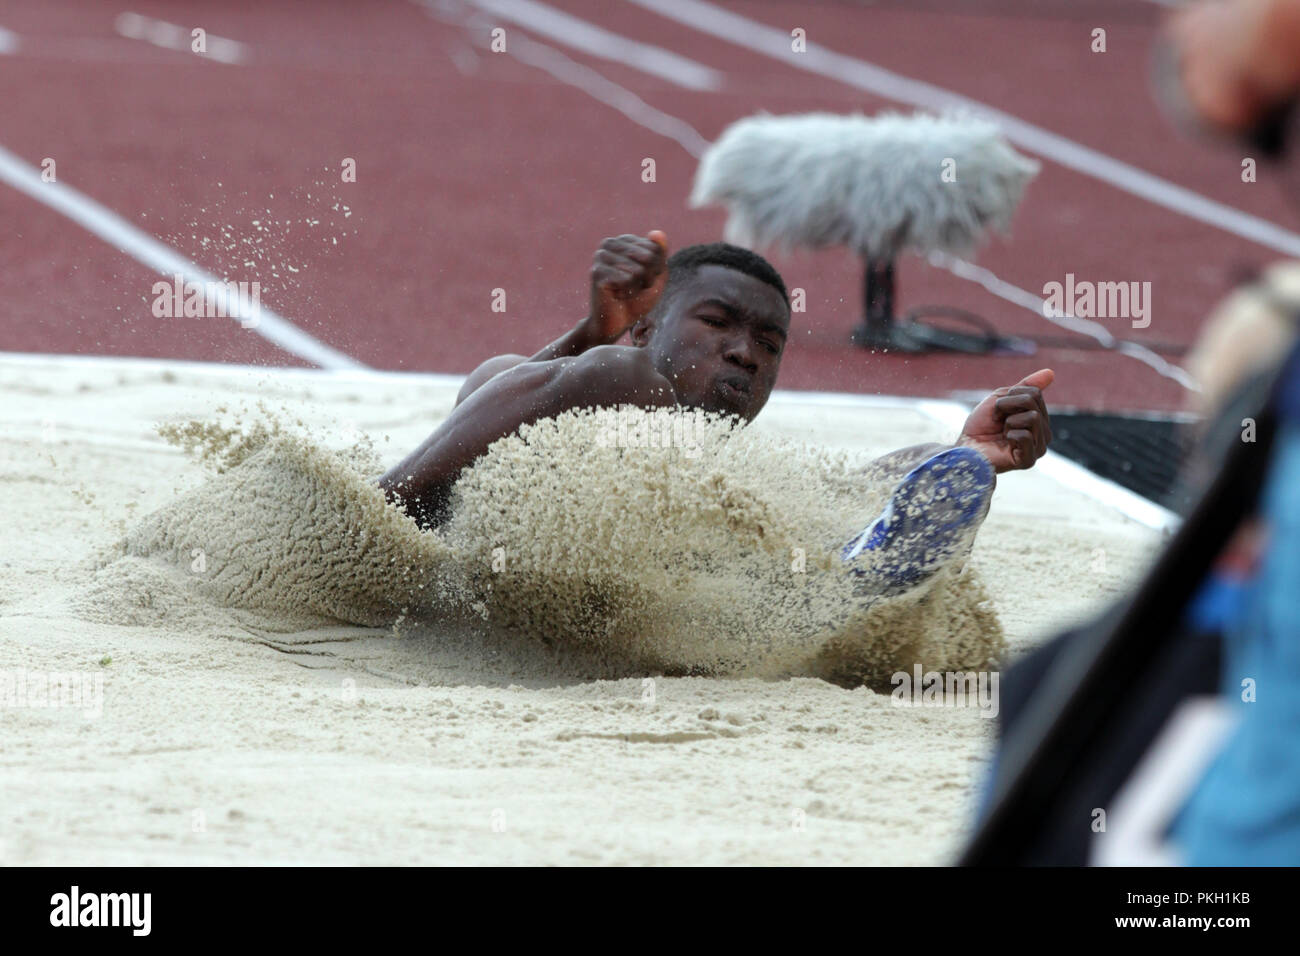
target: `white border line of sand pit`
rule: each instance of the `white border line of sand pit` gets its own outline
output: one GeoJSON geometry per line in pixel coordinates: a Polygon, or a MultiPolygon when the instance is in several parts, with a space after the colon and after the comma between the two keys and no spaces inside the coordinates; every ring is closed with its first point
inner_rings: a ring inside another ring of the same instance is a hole
{"type": "Polygon", "coordinates": [[[394,379],[457,387],[464,382],[466,376],[442,373],[413,372],[373,369],[364,366],[351,368],[305,368],[286,366],[266,366],[193,360],[167,359],[127,356],[107,356],[47,353],[9,352],[0,350],[0,365],[37,366],[44,364],[122,366],[148,372],[177,372],[183,370],[198,376],[222,377],[233,374],[257,377],[319,378],[324,377],[339,381],[363,382],[376,379],[394,379]]]}
{"type": "MultiPolygon", "coordinates": [[[[318,381],[322,379],[362,384],[372,382],[424,384],[459,388],[466,376],[443,373],[393,371],[363,368],[321,369],[227,364],[197,361],[127,357],[0,352],[0,371],[5,367],[74,366],[131,368],[142,371],[178,373],[195,377],[217,378],[235,375],[258,378],[278,377],[318,381]]],[[[1142,525],[1161,531],[1173,531],[1182,521],[1176,514],[1090,471],[1058,454],[1049,452],[1034,467],[1061,484],[1114,509],[1142,525]]],[[[791,406],[857,408],[902,408],[912,410],[946,426],[956,435],[970,413],[970,407],[954,401],[897,396],[777,389],[772,398],[791,406]]]]}

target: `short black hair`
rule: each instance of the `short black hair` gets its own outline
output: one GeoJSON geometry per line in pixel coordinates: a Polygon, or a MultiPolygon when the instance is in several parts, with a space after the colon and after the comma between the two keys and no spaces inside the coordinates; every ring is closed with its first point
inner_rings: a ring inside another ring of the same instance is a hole
{"type": "Polygon", "coordinates": [[[750,250],[725,242],[715,242],[688,246],[680,249],[670,256],[667,262],[669,273],[668,282],[654,311],[660,313],[677,288],[697,272],[700,267],[707,265],[718,265],[748,274],[772,286],[779,291],[788,309],[790,305],[789,298],[784,282],[778,272],[765,258],[750,250]]]}

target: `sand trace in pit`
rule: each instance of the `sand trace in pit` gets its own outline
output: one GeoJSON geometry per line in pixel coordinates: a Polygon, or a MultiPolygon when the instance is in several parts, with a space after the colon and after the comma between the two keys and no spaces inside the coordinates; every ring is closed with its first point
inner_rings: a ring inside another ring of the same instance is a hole
{"type": "Polygon", "coordinates": [[[838,560],[839,548],[881,510],[893,483],[860,459],[788,442],[700,412],[627,408],[573,411],[524,427],[498,442],[461,477],[454,490],[453,516],[439,530],[422,530],[374,485],[382,466],[367,442],[342,453],[265,411],[249,424],[197,421],[161,429],[164,437],[190,450],[213,471],[198,487],[138,522],[110,552],[96,557],[92,582],[78,600],[78,612],[113,623],[238,620],[240,626],[280,632],[335,622],[387,628],[405,621],[474,621],[485,642],[506,631],[572,656],[580,676],[613,677],[643,674],[809,675],[888,690],[890,675],[920,662],[929,670],[980,670],[994,666],[1004,647],[1003,631],[983,584],[970,568],[952,567],[902,597],[872,600],[838,560]]]}

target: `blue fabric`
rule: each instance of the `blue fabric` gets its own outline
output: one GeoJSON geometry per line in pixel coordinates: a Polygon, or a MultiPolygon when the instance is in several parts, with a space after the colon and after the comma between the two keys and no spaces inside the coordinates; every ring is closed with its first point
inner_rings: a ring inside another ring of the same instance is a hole
{"type": "Polygon", "coordinates": [[[1278,414],[1284,423],[1300,422],[1300,346],[1292,350],[1285,367],[1276,387],[1276,406],[1278,414]]]}
{"type": "Polygon", "coordinates": [[[1225,628],[1222,692],[1229,705],[1238,710],[1242,719],[1175,822],[1171,837],[1183,850],[1189,865],[1300,865],[1300,389],[1293,389],[1285,395],[1290,404],[1284,412],[1263,497],[1262,512],[1270,537],[1259,573],[1240,596],[1240,608],[1225,628]],[[1255,702],[1243,701],[1243,680],[1254,680],[1255,702]]]}
{"type": "Polygon", "coordinates": [[[1219,572],[1212,571],[1199,591],[1192,600],[1185,613],[1184,623],[1192,630],[1207,633],[1220,633],[1227,629],[1231,621],[1240,616],[1244,600],[1249,590],[1248,582],[1226,576],[1219,572]]]}

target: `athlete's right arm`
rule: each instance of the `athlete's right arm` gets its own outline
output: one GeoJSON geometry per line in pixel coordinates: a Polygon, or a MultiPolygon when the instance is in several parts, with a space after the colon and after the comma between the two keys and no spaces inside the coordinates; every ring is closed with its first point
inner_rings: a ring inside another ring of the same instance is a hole
{"type": "Polygon", "coordinates": [[[494,442],[516,431],[521,425],[557,415],[572,408],[618,406],[626,403],[646,407],[674,407],[677,400],[669,382],[655,370],[644,350],[625,346],[600,346],[575,357],[523,363],[497,375],[460,403],[424,443],[380,478],[379,484],[391,499],[402,503],[421,526],[437,525],[445,516],[451,489],[460,474],[494,442]]]}
{"type": "Polygon", "coordinates": [[[457,398],[457,405],[497,374],[525,363],[534,363],[581,355],[593,348],[614,343],[657,303],[667,280],[667,237],[662,231],[652,230],[646,238],[629,234],[604,239],[594,255],[590,275],[591,294],[588,315],[570,330],[530,358],[519,354],[499,355],[485,361],[468,376],[457,398]]]}

